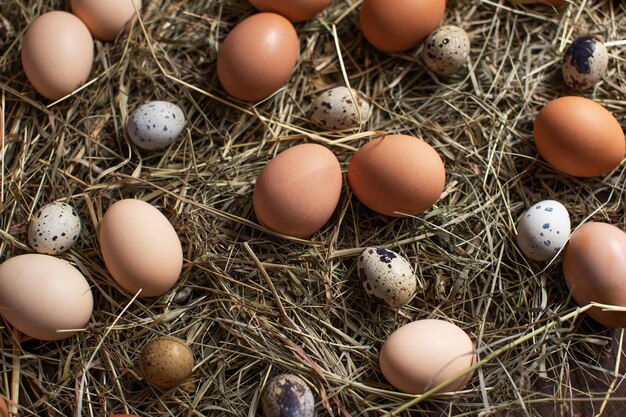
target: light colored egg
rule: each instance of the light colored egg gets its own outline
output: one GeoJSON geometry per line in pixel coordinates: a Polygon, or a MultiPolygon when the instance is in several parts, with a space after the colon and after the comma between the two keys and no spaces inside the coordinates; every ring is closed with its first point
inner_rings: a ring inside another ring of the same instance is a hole
{"type": "Polygon", "coordinates": [[[619,166],[624,156],[626,144],[623,131],[619,123],[611,113],[598,103],[583,97],[573,96],[564,96],[551,101],[542,108],[535,120],[533,133],[538,151],[549,164],[554,168],[569,175],[581,177],[591,177],[603,175],[619,166]]]}
{"type": "Polygon", "coordinates": [[[141,11],[142,4],[142,0],[71,0],[71,10],[76,15],[85,23],[94,37],[106,41],[114,40],[124,29],[129,21],[135,16],[135,8],[141,11]]]}
{"type": "Polygon", "coordinates": [[[363,0],[359,18],[361,30],[367,40],[377,49],[388,52],[398,52],[410,49],[418,45],[433,31],[438,27],[444,15],[447,0],[395,0],[391,2],[387,0],[363,0]]]}
{"type": "Polygon", "coordinates": [[[59,11],[51,11],[40,16],[33,21],[25,33],[22,43],[21,58],[24,71],[28,79],[35,89],[43,96],[52,100],[60,99],[73,91],[86,82],[90,75],[94,58],[94,49],[93,40],[87,27],[79,18],[70,13],[59,11]]]}
{"type": "Polygon", "coordinates": [[[217,73],[222,86],[230,95],[238,99],[248,101],[257,101],[269,97],[286,84],[291,76],[299,56],[299,40],[296,31],[291,22],[282,16],[274,13],[259,13],[246,18],[234,27],[220,46],[217,61],[217,73]]]}
{"type": "Polygon", "coordinates": [[[11,258],[0,265],[0,312],[5,319],[23,333],[36,339],[49,340],[58,340],[70,337],[85,326],[91,317],[93,306],[92,292],[87,281],[77,269],[64,260],[43,254],[26,254],[11,258]]]}
{"type": "Polygon", "coordinates": [[[399,217],[419,214],[429,209],[437,202],[445,186],[445,169],[441,158],[433,148],[421,139],[405,135],[387,135],[370,141],[355,153],[348,167],[348,179],[353,193],[364,205],[377,212],[388,216],[399,217]]]}
{"type": "Polygon", "coordinates": [[[253,195],[254,210],[257,218],[264,227],[282,234],[301,238],[309,236],[323,227],[332,215],[338,203],[342,184],[341,168],[336,157],[329,149],[317,144],[302,144],[291,147],[279,154],[266,165],[257,179],[253,195]]]}
{"type": "Polygon", "coordinates": [[[157,208],[143,201],[134,199],[124,199],[113,204],[106,212],[101,222],[99,238],[103,259],[111,275],[120,286],[131,293],[136,293],[140,288],[142,297],[152,297],[162,295],[174,286],[178,279],[182,270],[183,256],[181,244],[176,232],[169,221],[157,208]]]}
{"type": "Polygon", "coordinates": [[[81,221],[75,209],[71,206],[65,203],[52,203],[43,207],[35,213],[34,218],[30,221],[28,229],[28,237],[30,245],[36,252],[46,254],[60,254],[70,249],[77,241],[80,235],[81,229],[81,221]]]}
{"type": "Polygon", "coordinates": [[[417,284],[415,274],[411,265],[405,258],[395,252],[387,249],[370,247],[365,249],[358,258],[357,265],[360,277],[363,283],[366,293],[371,296],[374,300],[394,308],[398,308],[408,302],[415,292],[417,284]]]}
{"type": "Polygon", "coordinates": [[[127,129],[129,136],[134,144],[143,149],[148,150],[155,150],[165,148],[177,140],[184,130],[186,122],[184,114],[181,108],[175,104],[165,101],[152,101],[143,104],[133,111],[128,120],[127,129]]]}
{"type": "Polygon", "coordinates": [[[15,32],[13,26],[7,18],[0,14],[0,47],[7,45],[15,36],[15,32]]]}
{"type": "MultiPolygon", "coordinates": [[[[419,320],[403,326],[392,333],[385,342],[380,352],[380,366],[384,376],[394,387],[404,392],[412,394],[421,394],[434,387],[450,379],[473,365],[475,358],[473,342],[465,332],[454,324],[441,320],[419,320]]],[[[449,392],[461,389],[468,383],[472,376],[471,372],[465,376],[452,382],[445,387],[439,392],[449,392]]]]}
{"type": "Polygon", "coordinates": [[[143,376],[149,384],[162,389],[168,389],[176,386],[182,383],[191,373],[194,365],[193,354],[188,345],[182,340],[173,337],[165,336],[154,340],[148,343],[142,351],[139,362],[139,367],[143,376]]]}
{"type": "Polygon", "coordinates": [[[537,203],[532,206],[522,215],[517,228],[517,241],[520,248],[524,255],[531,259],[539,261],[546,261],[552,259],[566,243],[570,235],[571,224],[569,214],[567,210],[560,202],[552,200],[545,200],[537,203]]]}
{"type": "Polygon", "coordinates": [[[315,405],[315,400],[312,392],[306,382],[296,375],[289,374],[277,375],[268,383],[263,392],[261,399],[261,404],[264,417],[313,417],[317,415],[315,405]]]}
{"type": "Polygon", "coordinates": [[[312,18],[320,13],[330,4],[331,0],[250,0],[250,3],[259,10],[265,12],[271,12],[279,14],[294,22],[301,22],[312,18]]]}
{"type": "Polygon", "coordinates": [[[565,54],[563,60],[562,71],[565,82],[568,86],[577,90],[586,90],[591,88],[606,75],[608,64],[608,52],[603,42],[590,36],[585,36],[577,39],[570,45],[565,54]]]}
{"type": "Polygon", "coordinates": [[[450,75],[456,73],[465,66],[469,56],[470,48],[470,42],[467,33],[460,27],[450,25],[444,26],[434,31],[429,35],[424,43],[423,54],[423,58],[429,69],[441,75],[450,75]]]}
{"type": "Polygon", "coordinates": [[[351,93],[347,87],[339,86],[328,90],[319,95],[312,104],[311,109],[311,121],[318,126],[324,129],[335,130],[341,130],[351,128],[357,128],[368,121],[370,114],[370,106],[368,98],[364,93],[353,89],[351,93]]]}
{"type": "MultiPolygon", "coordinates": [[[[606,223],[596,222],[590,222],[579,227],[572,234],[564,251],[563,264],[563,275],[573,298],[579,305],[583,306],[593,302],[621,307],[626,307],[626,234],[619,228],[606,223]]],[[[626,328],[626,312],[606,311],[598,307],[594,307],[586,312],[596,321],[608,327],[615,328],[626,328]]]]}

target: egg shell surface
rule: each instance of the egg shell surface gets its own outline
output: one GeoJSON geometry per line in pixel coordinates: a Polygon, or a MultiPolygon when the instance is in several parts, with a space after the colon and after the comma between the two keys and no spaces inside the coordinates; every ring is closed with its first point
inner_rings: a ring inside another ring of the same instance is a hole
{"type": "Polygon", "coordinates": [[[562,71],[565,82],[568,86],[577,90],[586,90],[591,88],[606,75],[608,64],[608,52],[603,42],[590,36],[585,36],[575,40],[568,48],[564,56],[563,61],[562,71]]]}
{"type": "MultiPolygon", "coordinates": [[[[575,301],[582,306],[592,302],[626,307],[626,234],[619,228],[606,223],[596,222],[590,222],[579,227],[572,234],[564,251],[563,266],[563,272],[566,283],[575,301]]],[[[596,321],[610,328],[626,328],[626,312],[604,311],[596,306],[586,312],[596,321]]]]}
{"type": "Polygon", "coordinates": [[[431,70],[441,75],[450,75],[455,73],[462,69],[466,64],[469,56],[470,48],[470,42],[467,33],[460,27],[450,25],[444,26],[432,32],[426,39],[422,53],[424,61],[431,70]]]}
{"type": "Polygon", "coordinates": [[[51,11],[40,16],[33,21],[25,33],[22,43],[21,57],[23,68],[29,81],[42,96],[52,100],[60,99],[75,90],[87,81],[90,75],[94,58],[94,49],[93,40],[88,29],[82,21],[74,15],[63,11],[51,11]]]}
{"type": "Polygon", "coordinates": [[[134,199],[124,199],[113,204],[106,212],[101,222],[99,240],[103,258],[108,270],[117,283],[127,291],[133,294],[142,289],[140,296],[151,297],[162,295],[174,286],[178,279],[182,270],[183,256],[181,244],[176,232],[169,221],[157,208],[143,201],[134,199]]]}
{"type": "Polygon", "coordinates": [[[348,167],[348,179],[352,190],[358,199],[369,208],[384,215],[396,217],[419,214],[429,209],[437,202],[445,186],[445,169],[441,158],[433,148],[421,139],[405,135],[389,135],[369,141],[355,153],[348,167]]]}
{"type": "Polygon", "coordinates": [[[251,5],[263,12],[271,12],[279,14],[294,22],[301,22],[312,18],[322,12],[331,2],[331,0],[250,0],[251,5]]]}
{"type": "Polygon", "coordinates": [[[156,387],[164,389],[168,389],[178,385],[184,381],[191,373],[193,368],[193,353],[187,344],[183,341],[177,338],[165,336],[154,340],[148,343],[143,349],[139,362],[139,366],[142,373],[147,382],[156,387]]]}
{"type": "Polygon", "coordinates": [[[329,149],[317,144],[302,144],[291,147],[279,154],[266,165],[257,179],[253,195],[254,210],[258,220],[265,228],[287,235],[301,238],[309,236],[319,230],[331,217],[338,203],[342,184],[341,168],[336,157],[329,149]]]}
{"type": "Polygon", "coordinates": [[[165,101],[152,101],[143,104],[133,111],[128,120],[127,129],[129,136],[134,144],[143,149],[148,150],[155,150],[165,148],[177,140],[184,130],[186,122],[184,114],[181,108],[175,104],[165,101]]]}
{"type": "Polygon", "coordinates": [[[77,269],[64,260],[43,254],[26,254],[11,258],[0,265],[0,312],[5,319],[23,333],[37,339],[52,341],[71,337],[87,324],[91,316],[93,308],[93,298],[89,284],[77,269]]]}
{"type": "Polygon", "coordinates": [[[299,56],[299,39],[294,27],[289,20],[275,13],[259,13],[246,18],[236,25],[221,44],[217,59],[217,69],[218,77],[223,87],[231,96],[244,101],[257,101],[267,98],[285,85],[291,76],[299,56]]]}
{"type": "Polygon", "coordinates": [[[276,375],[267,385],[264,389],[261,399],[261,404],[264,417],[282,417],[286,416],[301,417],[312,417],[316,416],[315,400],[312,392],[308,385],[300,377],[290,374],[276,375]]]}
{"type": "Polygon", "coordinates": [[[571,224],[569,214],[567,210],[560,202],[553,200],[545,200],[537,203],[532,206],[522,215],[517,228],[517,242],[524,255],[531,259],[539,261],[545,261],[553,258],[566,243],[570,235],[571,224]]]}
{"type": "Polygon", "coordinates": [[[603,175],[619,166],[624,156],[626,145],[623,132],[619,123],[611,113],[599,104],[586,98],[575,96],[564,96],[551,101],[540,110],[535,120],[533,132],[537,148],[542,157],[554,168],[569,175],[580,177],[591,177],[603,175]]]}
{"type": "Polygon", "coordinates": [[[366,292],[377,301],[393,308],[398,308],[407,303],[416,291],[417,283],[414,271],[409,261],[397,253],[388,249],[371,247],[365,249],[358,258],[357,265],[360,277],[366,292]]]}
{"type": "Polygon", "coordinates": [[[311,121],[318,126],[324,129],[337,130],[341,130],[351,128],[357,128],[368,120],[370,116],[370,106],[368,98],[364,93],[353,89],[351,93],[347,87],[339,86],[330,89],[320,94],[313,102],[311,108],[312,110],[311,121]]]}
{"type": "Polygon", "coordinates": [[[46,205],[36,212],[28,227],[28,237],[30,245],[36,252],[46,254],[60,254],[70,249],[77,241],[80,235],[81,229],[81,221],[75,209],[68,204],[56,202],[46,205]]]}
{"type": "Polygon", "coordinates": [[[71,11],[83,21],[95,38],[105,41],[112,41],[123,31],[127,24],[135,15],[135,9],[141,10],[142,4],[142,0],[71,0],[71,11]]]}

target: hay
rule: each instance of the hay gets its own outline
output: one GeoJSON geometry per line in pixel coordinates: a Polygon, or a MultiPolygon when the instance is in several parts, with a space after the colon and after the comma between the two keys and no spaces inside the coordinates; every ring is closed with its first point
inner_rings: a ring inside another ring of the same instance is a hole
{"type": "Polygon", "coordinates": [[[381,344],[396,327],[419,318],[442,318],[458,324],[476,340],[480,359],[499,352],[480,367],[465,391],[420,399],[401,415],[430,416],[560,416],[623,415],[626,394],[622,387],[621,332],[604,331],[587,318],[559,321],[576,310],[562,279],[558,260],[546,267],[526,261],[513,242],[518,217],[532,202],[549,198],[562,201],[569,208],[574,226],[588,217],[624,226],[624,168],[602,178],[580,180],[558,174],[538,158],[532,139],[532,122],[538,109],[550,99],[571,93],[560,80],[560,56],[567,43],[580,34],[595,33],[609,41],[610,69],[606,79],[589,95],[609,108],[623,125],[626,116],[624,70],[626,8],[623,2],[573,0],[563,11],[488,0],[450,0],[445,22],[465,27],[473,40],[469,70],[446,81],[427,72],[417,51],[390,55],[377,52],[359,35],[357,0],[336,0],[321,18],[297,25],[303,51],[295,72],[285,89],[256,107],[230,99],[218,85],[215,62],[218,45],[235,23],[253,11],[246,1],[149,1],[139,24],[116,43],[97,43],[93,82],[76,95],[51,106],[34,93],[23,74],[19,58],[20,42],[27,24],[44,11],[67,8],[66,2],[10,0],[0,3],[0,11],[14,23],[18,38],[0,52],[0,77],[3,130],[0,251],[3,259],[28,251],[26,232],[29,216],[44,203],[67,200],[79,210],[85,227],[77,247],[62,256],[80,269],[92,285],[96,308],[87,330],[59,344],[25,339],[2,325],[0,393],[19,400],[21,416],[107,416],[113,412],[129,412],[144,416],[255,416],[261,388],[271,375],[287,371],[299,374],[314,388],[320,416],[377,416],[400,408],[414,397],[396,392],[383,379],[376,361],[381,344]],[[251,201],[255,178],[270,157],[298,142],[319,142],[335,151],[345,171],[353,151],[379,132],[406,133],[424,138],[441,154],[447,169],[445,195],[431,211],[411,219],[388,219],[368,211],[344,188],[338,208],[327,228],[309,240],[281,239],[256,226],[251,201]],[[179,285],[159,299],[136,299],[120,290],[103,266],[97,243],[97,226],[110,202],[123,197],[142,198],[166,213],[183,242],[185,263],[179,285]],[[413,301],[397,313],[373,304],[360,287],[355,269],[355,254],[368,245],[386,246],[405,254],[417,269],[420,291],[413,301]],[[189,341],[197,362],[192,380],[177,389],[159,393],[142,382],[135,365],[141,348],[155,336],[169,334],[189,341]],[[171,100],[183,106],[189,121],[184,138],[166,150],[137,153],[123,130],[131,109],[151,99],[171,100]],[[346,82],[371,96],[375,114],[362,132],[347,135],[316,131],[308,121],[308,106],[320,91],[346,82]]]}

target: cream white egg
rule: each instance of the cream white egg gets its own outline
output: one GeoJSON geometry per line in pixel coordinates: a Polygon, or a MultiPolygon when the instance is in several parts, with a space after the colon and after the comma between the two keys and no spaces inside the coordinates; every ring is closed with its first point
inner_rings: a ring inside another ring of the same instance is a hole
{"type": "Polygon", "coordinates": [[[545,200],[537,203],[530,207],[522,216],[518,224],[517,231],[517,241],[520,248],[526,257],[539,261],[546,261],[554,257],[566,243],[570,235],[571,224],[569,214],[566,208],[560,202],[553,200],[545,200]]]}
{"type": "Polygon", "coordinates": [[[76,211],[71,205],[65,203],[57,202],[46,205],[36,212],[28,227],[28,237],[30,245],[36,252],[44,254],[54,255],[62,253],[70,249],[76,242],[80,236],[81,228],[81,221],[76,211]]]}
{"type": "Polygon", "coordinates": [[[140,106],[133,112],[129,118],[127,126],[128,133],[133,143],[140,148],[147,150],[155,150],[164,148],[175,142],[182,133],[186,123],[184,114],[181,108],[175,104],[165,101],[151,101],[140,106]]]}
{"type": "Polygon", "coordinates": [[[357,267],[366,292],[369,295],[375,300],[394,308],[399,308],[411,299],[416,290],[417,283],[414,271],[409,261],[397,253],[388,249],[371,247],[365,249],[358,258],[357,267]]]}

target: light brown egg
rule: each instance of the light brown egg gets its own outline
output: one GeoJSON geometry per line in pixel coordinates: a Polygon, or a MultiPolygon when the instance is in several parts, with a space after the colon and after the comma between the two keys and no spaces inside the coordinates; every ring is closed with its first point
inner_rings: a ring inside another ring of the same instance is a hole
{"type": "MultiPolygon", "coordinates": [[[[565,280],[574,300],[582,306],[592,302],[626,307],[626,234],[620,229],[609,224],[598,222],[590,222],[579,227],[571,236],[569,242],[565,248],[563,262],[563,272],[565,280]]],[[[626,313],[603,311],[599,308],[594,307],[586,312],[596,321],[608,327],[617,328],[626,327],[626,313]]]]}
{"type": "Polygon", "coordinates": [[[433,148],[421,139],[405,135],[389,135],[372,140],[357,151],[350,162],[348,170],[348,180],[351,188],[356,197],[369,208],[379,213],[396,217],[419,214],[429,209],[437,202],[445,186],[445,169],[441,158],[433,148]]]}
{"type": "MultiPolygon", "coordinates": [[[[475,358],[473,342],[465,332],[454,324],[441,320],[419,320],[403,326],[392,333],[381,348],[379,360],[381,369],[386,379],[396,388],[404,392],[412,394],[421,394],[450,379],[473,365],[475,358]]],[[[464,387],[471,378],[472,372],[452,382],[445,387],[439,392],[449,392],[458,390],[464,387]]]]}
{"type": "Polygon", "coordinates": [[[76,15],[85,23],[94,37],[104,41],[109,41],[113,40],[123,31],[127,24],[135,15],[135,8],[141,11],[142,4],[142,0],[71,0],[71,10],[76,15]]]}
{"type": "Polygon", "coordinates": [[[72,14],[61,11],[53,11],[41,15],[31,23],[23,38],[21,56],[23,68],[28,79],[35,89],[43,96],[52,100],[60,99],[75,90],[88,80],[93,65],[94,53],[93,40],[88,29],[80,19],[72,14]]]}
{"type": "Polygon", "coordinates": [[[254,211],[260,223],[267,228],[283,234],[301,238],[306,237],[316,232],[329,220],[337,205],[341,191],[342,179],[341,169],[338,160],[330,150],[318,144],[301,144],[288,149],[279,154],[266,165],[257,179],[253,195],[254,211]]]}
{"type": "Polygon", "coordinates": [[[360,12],[360,24],[362,33],[373,46],[380,50],[388,52],[398,52],[410,49],[418,45],[433,31],[438,27],[444,15],[446,4],[446,0],[364,0],[360,12]]]}
{"type": "Polygon", "coordinates": [[[538,114],[534,124],[534,132],[535,143],[540,154],[553,168],[570,175],[581,177],[592,177],[605,174],[619,166],[624,156],[626,144],[621,126],[612,114],[602,106],[586,98],[574,96],[567,96],[553,100],[544,106],[538,114]]]}
{"type": "Polygon", "coordinates": [[[11,258],[0,265],[0,311],[5,319],[24,334],[37,339],[54,341],[70,337],[85,326],[91,317],[93,306],[92,292],[87,281],[77,269],[64,260],[43,254],[26,254],[11,258]]]}
{"type": "Polygon", "coordinates": [[[141,296],[150,297],[162,295],[175,285],[182,270],[183,257],[181,244],[176,232],[168,220],[157,208],[143,201],[134,199],[124,199],[113,204],[106,212],[101,222],[99,239],[104,262],[115,281],[127,291],[135,293],[142,288],[141,296]]]}
{"type": "Polygon", "coordinates": [[[267,98],[286,84],[292,73],[299,55],[299,41],[295,29],[289,20],[275,13],[260,13],[251,16],[240,22],[228,35],[220,47],[217,59],[217,69],[219,80],[226,91],[232,96],[240,100],[255,101],[267,98]]]}
{"type": "Polygon", "coordinates": [[[331,0],[250,0],[251,5],[263,12],[271,12],[279,14],[294,22],[301,22],[312,18],[320,13],[330,4],[331,0]]]}
{"type": "Polygon", "coordinates": [[[139,366],[143,376],[149,384],[162,389],[168,389],[176,386],[183,382],[191,373],[194,365],[193,354],[188,345],[183,341],[177,338],[165,336],[154,340],[148,343],[142,351],[139,362],[139,366]]]}

